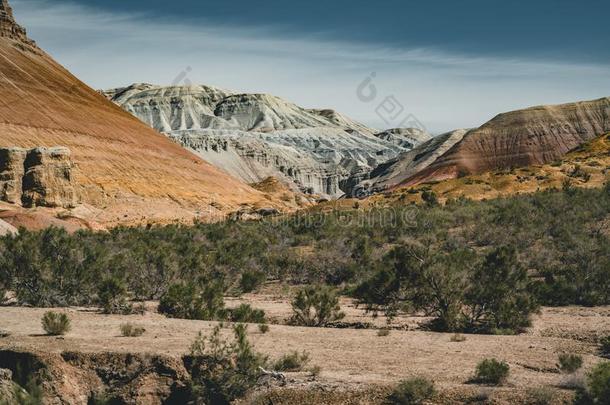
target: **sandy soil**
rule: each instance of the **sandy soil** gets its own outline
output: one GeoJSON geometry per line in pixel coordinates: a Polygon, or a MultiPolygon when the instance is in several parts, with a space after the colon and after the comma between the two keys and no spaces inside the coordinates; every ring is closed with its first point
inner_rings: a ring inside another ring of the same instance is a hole
{"type": "MultiPolygon", "coordinates": [[[[560,386],[565,378],[556,369],[557,356],[564,352],[582,354],[585,361],[585,369],[598,362],[596,342],[597,337],[610,334],[610,307],[587,308],[568,307],[564,308],[545,308],[536,316],[531,330],[521,336],[492,336],[468,335],[465,342],[451,342],[451,335],[414,330],[393,330],[388,337],[379,337],[375,329],[337,329],[307,328],[273,325],[267,334],[261,334],[255,325],[249,327],[250,337],[257,350],[266,353],[273,359],[291,350],[308,351],[311,355],[311,364],[322,368],[320,380],[352,389],[391,384],[410,376],[421,375],[432,378],[443,389],[465,388],[477,363],[483,358],[494,357],[508,362],[512,368],[508,387],[523,389],[534,386],[560,386]]],[[[143,315],[121,316],[107,316],[99,314],[94,310],[81,308],[59,309],[70,314],[73,328],[64,338],[45,337],[39,321],[46,309],[8,307],[0,308],[0,328],[10,332],[11,336],[0,340],[0,348],[14,348],[60,352],[66,350],[88,352],[108,351],[163,354],[171,356],[180,356],[188,352],[191,343],[200,331],[209,332],[217,323],[209,322],[169,319],[154,312],[155,303],[148,303],[149,310],[143,315]],[[122,338],[118,327],[125,322],[133,322],[146,327],[146,333],[140,338],[122,338]]],[[[242,299],[266,311],[276,321],[289,316],[290,308],[287,300],[273,295],[247,295],[242,299]]],[[[347,314],[346,322],[373,322],[378,326],[386,325],[384,318],[374,320],[347,300],[343,300],[343,308],[347,314]]],[[[396,321],[398,327],[417,324],[417,318],[404,318],[396,321]]],[[[237,305],[241,300],[227,299],[229,307],[237,305]]]]}

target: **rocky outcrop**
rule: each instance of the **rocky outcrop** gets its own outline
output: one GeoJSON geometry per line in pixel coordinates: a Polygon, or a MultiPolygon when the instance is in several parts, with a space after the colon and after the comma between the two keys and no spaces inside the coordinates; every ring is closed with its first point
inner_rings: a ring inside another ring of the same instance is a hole
{"type": "Polygon", "coordinates": [[[501,114],[479,128],[466,131],[461,130],[440,136],[402,155],[398,159],[380,166],[373,171],[370,181],[361,188],[376,191],[403,186],[408,186],[425,182],[449,179],[468,175],[527,166],[547,164],[558,160],[570,151],[595,138],[610,131],[610,97],[597,100],[550,106],[542,106],[501,114]]]}
{"type": "Polygon", "coordinates": [[[47,148],[42,147],[29,150],[18,148],[0,148],[0,201],[21,205],[28,208],[37,206],[70,208],[76,205],[76,195],[72,173],[73,166],[69,149],[61,147],[47,148]]]}
{"type": "Polygon", "coordinates": [[[24,164],[27,152],[24,148],[0,148],[0,201],[4,201],[13,204],[21,204],[22,188],[23,177],[25,173],[24,168],[24,164]]]}
{"type": "Polygon", "coordinates": [[[22,202],[25,207],[41,206],[70,208],[76,205],[76,195],[72,173],[73,165],[70,150],[62,147],[53,148],[36,148],[28,151],[24,164],[25,173],[23,178],[22,197],[22,202]]]}
{"type": "MultiPolygon", "coordinates": [[[[49,405],[71,404],[76,405],[95,403],[150,404],[185,403],[185,388],[190,378],[185,368],[183,359],[152,355],[121,353],[81,353],[73,352],[53,353],[41,353],[13,350],[0,350],[0,370],[5,369],[12,374],[13,382],[23,387],[30,381],[41,381],[40,388],[43,394],[42,404],[49,405]]],[[[2,387],[0,377],[0,393],[2,387]]]]}
{"type": "Polygon", "coordinates": [[[12,9],[8,3],[8,0],[0,0],[0,36],[15,40],[34,47],[35,43],[28,38],[26,30],[18,24],[16,22],[13,16],[12,9]]]}
{"type": "Polygon", "coordinates": [[[350,192],[351,188],[365,178],[374,167],[413,147],[419,137],[425,138],[424,134],[400,135],[403,143],[374,136],[375,131],[332,110],[305,109],[274,96],[263,94],[236,94],[209,86],[182,86],[162,87],[145,84],[136,84],[126,88],[110,90],[103,93],[126,110],[209,162],[248,183],[257,183],[272,176],[305,193],[335,198],[350,192]]]}
{"type": "Polygon", "coordinates": [[[412,149],[421,144],[431,139],[433,137],[425,131],[418,128],[399,128],[395,129],[390,129],[374,135],[378,138],[402,147],[406,149],[412,149]]]}

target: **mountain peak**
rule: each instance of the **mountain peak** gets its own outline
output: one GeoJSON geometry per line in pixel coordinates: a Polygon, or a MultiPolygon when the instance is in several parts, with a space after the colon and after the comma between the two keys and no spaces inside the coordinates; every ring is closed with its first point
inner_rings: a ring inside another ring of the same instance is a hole
{"type": "Polygon", "coordinates": [[[23,42],[30,45],[34,45],[34,42],[30,40],[27,36],[26,30],[15,21],[12,10],[7,0],[0,0],[0,37],[4,37],[23,42]]]}

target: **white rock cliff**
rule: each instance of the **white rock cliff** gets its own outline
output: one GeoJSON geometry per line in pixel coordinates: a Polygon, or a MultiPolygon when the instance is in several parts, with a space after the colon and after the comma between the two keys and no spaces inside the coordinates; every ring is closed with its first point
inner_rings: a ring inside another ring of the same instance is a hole
{"type": "Polygon", "coordinates": [[[248,183],[257,183],[272,175],[302,192],[336,198],[351,191],[354,186],[367,178],[372,169],[430,138],[428,134],[409,129],[380,133],[332,110],[305,109],[274,96],[265,94],[236,94],[210,86],[176,86],[164,87],[147,84],[135,84],[129,87],[103,91],[107,97],[143,121],[209,162],[248,183]]]}

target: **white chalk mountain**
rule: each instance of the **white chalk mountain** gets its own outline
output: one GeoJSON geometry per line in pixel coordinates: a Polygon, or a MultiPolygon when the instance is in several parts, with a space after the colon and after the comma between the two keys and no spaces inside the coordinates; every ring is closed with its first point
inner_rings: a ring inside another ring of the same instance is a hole
{"type": "Polygon", "coordinates": [[[351,191],[354,186],[367,178],[374,168],[429,139],[429,134],[413,129],[397,129],[380,133],[333,110],[305,109],[275,96],[264,94],[239,94],[209,86],[158,86],[147,84],[134,84],[127,87],[103,91],[107,97],[146,123],[209,162],[248,183],[257,183],[272,175],[302,192],[336,198],[351,191]]]}

